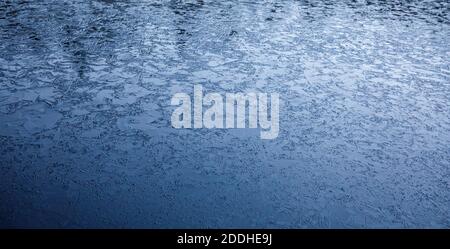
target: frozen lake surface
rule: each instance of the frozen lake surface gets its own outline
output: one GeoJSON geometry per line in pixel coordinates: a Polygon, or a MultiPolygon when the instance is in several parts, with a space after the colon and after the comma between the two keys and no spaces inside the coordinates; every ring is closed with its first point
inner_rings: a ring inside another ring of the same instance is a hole
{"type": "Polygon", "coordinates": [[[294,228],[341,227],[450,227],[450,4],[446,1],[337,1],[326,4],[321,1],[255,1],[227,0],[156,1],[136,0],[16,1],[2,0],[0,7],[0,227],[138,227],[173,228],[290,227],[294,228]],[[257,129],[172,129],[170,123],[172,95],[177,92],[192,92],[193,84],[202,84],[206,92],[276,92],[280,94],[280,134],[276,140],[261,140],[257,129]]]}

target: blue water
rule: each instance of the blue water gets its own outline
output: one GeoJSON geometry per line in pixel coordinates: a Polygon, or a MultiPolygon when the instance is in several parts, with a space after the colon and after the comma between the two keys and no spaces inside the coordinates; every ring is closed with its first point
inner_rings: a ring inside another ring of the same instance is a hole
{"type": "Polygon", "coordinates": [[[446,1],[299,1],[197,0],[183,1],[109,0],[41,1],[1,0],[0,9],[0,227],[99,228],[286,228],[379,228],[450,227],[450,4],[446,1]],[[201,84],[206,92],[275,92],[280,94],[280,134],[275,140],[261,140],[257,129],[172,129],[170,119],[173,108],[169,101],[175,92],[192,93],[194,84],[201,84]]]}

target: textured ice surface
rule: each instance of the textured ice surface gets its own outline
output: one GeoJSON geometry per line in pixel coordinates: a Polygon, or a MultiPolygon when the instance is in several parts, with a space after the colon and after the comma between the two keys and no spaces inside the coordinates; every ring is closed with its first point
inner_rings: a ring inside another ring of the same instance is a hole
{"type": "Polygon", "coordinates": [[[199,1],[119,1],[1,0],[0,9],[0,227],[450,227],[450,26],[448,1],[323,1],[199,1]],[[276,140],[260,140],[258,130],[172,129],[170,125],[170,97],[177,92],[192,92],[194,84],[202,84],[205,91],[226,92],[260,91],[281,93],[280,134],[276,140]]]}

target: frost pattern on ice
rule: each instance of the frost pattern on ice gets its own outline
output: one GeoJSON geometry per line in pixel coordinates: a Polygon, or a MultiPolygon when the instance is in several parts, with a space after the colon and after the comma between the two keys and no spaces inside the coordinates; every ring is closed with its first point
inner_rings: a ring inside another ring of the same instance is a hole
{"type": "Polygon", "coordinates": [[[1,1],[0,10],[0,227],[450,227],[450,222],[450,37],[448,1],[334,1],[244,1],[182,0],[152,1],[1,1]],[[170,97],[177,92],[191,92],[194,84],[203,84],[205,91],[220,92],[279,92],[281,97],[279,138],[272,141],[260,140],[256,130],[176,130],[170,128],[170,97]]]}

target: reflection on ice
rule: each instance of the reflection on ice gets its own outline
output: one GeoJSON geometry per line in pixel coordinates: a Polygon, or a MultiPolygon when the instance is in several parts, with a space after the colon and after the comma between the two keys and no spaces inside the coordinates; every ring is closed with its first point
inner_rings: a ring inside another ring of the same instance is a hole
{"type": "Polygon", "coordinates": [[[450,86],[449,4],[446,0],[408,1],[243,1],[239,0],[77,1],[1,1],[0,6],[0,190],[0,227],[11,227],[345,227],[449,227],[450,111],[449,104],[450,86]],[[170,123],[170,97],[177,92],[191,92],[194,84],[202,84],[207,92],[276,92],[280,94],[280,135],[273,141],[260,140],[256,130],[172,129],[170,123]]]}

